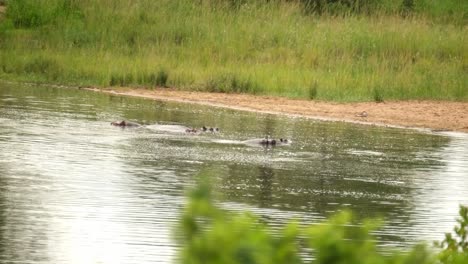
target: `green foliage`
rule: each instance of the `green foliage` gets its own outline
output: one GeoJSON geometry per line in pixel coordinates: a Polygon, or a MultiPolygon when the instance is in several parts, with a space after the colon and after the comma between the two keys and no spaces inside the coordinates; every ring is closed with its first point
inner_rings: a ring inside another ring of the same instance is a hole
{"type": "Polygon", "coordinates": [[[134,78],[132,73],[122,73],[124,74],[116,73],[112,73],[110,77],[109,85],[112,86],[127,86],[131,85],[134,81],[134,78]]]}
{"type": "Polygon", "coordinates": [[[378,15],[384,13],[397,13],[402,11],[406,14],[412,13],[415,14],[419,14],[430,15],[437,18],[448,19],[451,15],[453,20],[464,19],[460,17],[466,17],[468,5],[466,2],[459,0],[376,0],[299,0],[302,4],[304,11],[311,13],[341,15],[363,14],[372,15],[378,15]]]}
{"type": "Polygon", "coordinates": [[[41,26],[50,23],[56,22],[61,18],[69,16],[74,13],[78,13],[76,0],[17,0],[8,2],[7,17],[11,19],[16,28],[25,28],[41,26]]]}
{"type": "Polygon", "coordinates": [[[11,21],[6,21],[1,23],[0,24],[0,45],[1,45],[7,34],[7,32],[11,31],[14,27],[11,21]]]}
{"type": "Polygon", "coordinates": [[[166,87],[167,85],[168,76],[169,76],[167,72],[166,71],[161,69],[157,74],[154,79],[154,84],[157,86],[162,87],[166,87]]]}
{"type": "Polygon", "coordinates": [[[141,85],[143,85],[150,88],[159,87],[168,87],[168,81],[169,75],[167,71],[163,69],[161,69],[157,72],[143,73],[137,78],[137,83],[141,85]]]}
{"type": "Polygon", "coordinates": [[[368,13],[372,11],[377,12],[382,5],[381,4],[386,0],[301,0],[302,5],[303,4],[305,11],[319,13],[338,14],[342,14],[359,13],[366,12],[368,13]]]}
{"type": "Polygon", "coordinates": [[[315,80],[309,87],[309,91],[308,98],[312,100],[316,98],[317,97],[318,89],[318,84],[315,80]]]}
{"type": "Polygon", "coordinates": [[[468,263],[468,207],[460,206],[459,213],[460,217],[461,218],[457,219],[458,225],[454,227],[455,237],[453,237],[451,233],[445,233],[445,239],[441,242],[435,244],[444,250],[438,255],[442,263],[447,264],[457,264],[468,263]]]}
{"type": "Polygon", "coordinates": [[[207,91],[211,92],[232,93],[251,93],[255,94],[259,91],[259,87],[254,82],[249,79],[251,78],[243,79],[240,78],[234,74],[221,74],[221,75],[213,77],[209,79],[205,86],[207,91]]]}
{"type": "Polygon", "coordinates": [[[382,93],[381,88],[376,87],[375,89],[374,87],[373,93],[374,97],[373,97],[375,102],[379,103],[384,102],[384,99],[382,93]]]}
{"type": "Polygon", "coordinates": [[[57,80],[60,76],[62,69],[60,65],[55,59],[42,57],[43,56],[39,56],[34,58],[26,63],[23,70],[25,73],[32,74],[36,74],[44,76],[49,80],[54,81],[52,80],[57,80]]]}
{"type": "Polygon", "coordinates": [[[298,232],[298,225],[290,224],[283,229],[278,236],[272,236],[266,225],[262,223],[254,216],[246,213],[238,214],[231,214],[216,207],[212,203],[212,199],[209,185],[205,182],[201,184],[191,193],[189,202],[185,209],[182,220],[180,241],[184,244],[181,255],[181,263],[188,263],[212,264],[217,263],[227,264],[232,263],[265,263],[288,264],[301,263],[298,254],[297,238],[298,232]]]}
{"type": "Polygon", "coordinates": [[[256,217],[248,213],[234,213],[223,210],[214,205],[210,186],[206,181],[202,181],[191,193],[184,211],[178,234],[179,242],[183,245],[180,257],[180,263],[205,263],[209,264],[220,263],[276,263],[353,264],[382,264],[386,263],[399,264],[408,264],[417,263],[421,264],[450,263],[458,264],[467,263],[467,226],[468,220],[467,207],[461,207],[460,212],[462,219],[458,220],[460,226],[455,228],[458,239],[447,236],[441,245],[444,250],[439,256],[432,255],[423,245],[418,245],[404,251],[393,251],[383,254],[377,249],[375,239],[371,234],[380,225],[381,221],[375,220],[367,220],[359,224],[347,210],[339,213],[323,223],[307,227],[302,227],[296,223],[286,225],[282,230],[275,232],[271,231],[266,224],[256,217]],[[305,246],[308,252],[313,252],[313,260],[306,260],[304,253],[305,246]]]}
{"type": "Polygon", "coordinates": [[[369,232],[374,228],[365,224],[363,227],[352,228],[349,226],[352,222],[352,217],[351,213],[347,211],[343,211],[328,220],[328,222],[317,226],[310,227],[308,231],[309,246],[317,251],[315,258],[317,263],[376,263],[382,258],[376,251],[375,244],[371,239],[369,232]],[[350,240],[349,243],[344,241],[350,240]]]}
{"type": "Polygon", "coordinates": [[[401,4],[401,10],[404,12],[410,12],[414,10],[414,0],[403,0],[401,4]]]}
{"type": "Polygon", "coordinates": [[[436,21],[440,21],[444,22],[453,23],[462,26],[466,26],[468,18],[468,2],[461,0],[414,0],[414,12],[420,14],[424,14],[430,17],[436,21]]]}

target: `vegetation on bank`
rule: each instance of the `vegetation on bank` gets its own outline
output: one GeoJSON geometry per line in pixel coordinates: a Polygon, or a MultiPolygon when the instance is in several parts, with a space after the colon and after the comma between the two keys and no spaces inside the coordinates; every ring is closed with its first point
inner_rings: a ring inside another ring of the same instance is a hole
{"type": "Polygon", "coordinates": [[[442,249],[439,253],[429,251],[425,246],[421,244],[404,251],[395,250],[384,254],[376,248],[375,238],[370,234],[376,227],[375,221],[366,220],[363,225],[354,223],[352,216],[349,212],[339,213],[322,224],[305,227],[293,223],[285,226],[280,232],[273,232],[255,216],[245,213],[229,213],[213,205],[209,184],[201,183],[191,194],[190,199],[184,211],[183,218],[179,227],[179,240],[183,247],[179,258],[180,263],[205,264],[263,263],[288,264],[302,263],[331,264],[335,263],[360,264],[392,263],[411,264],[415,263],[424,264],[457,264],[468,263],[468,208],[461,206],[459,223],[455,228],[455,237],[448,233],[443,241],[437,245],[442,249]],[[305,253],[312,252],[313,259],[305,253]]]}
{"type": "Polygon", "coordinates": [[[152,87],[159,86],[190,90],[278,95],[290,97],[340,101],[417,99],[468,100],[468,43],[467,38],[468,2],[461,0],[198,0],[13,0],[1,0],[7,4],[7,11],[0,24],[0,78],[79,85],[152,87]]]}

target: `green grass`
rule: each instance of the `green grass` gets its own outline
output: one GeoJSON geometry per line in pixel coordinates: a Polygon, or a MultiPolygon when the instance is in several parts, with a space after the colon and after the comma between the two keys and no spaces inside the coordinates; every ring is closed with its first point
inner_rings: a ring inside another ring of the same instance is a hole
{"type": "Polygon", "coordinates": [[[203,0],[194,1],[150,0],[17,0],[8,2],[7,14],[0,24],[0,78],[79,85],[151,87],[160,86],[188,90],[276,95],[289,97],[339,101],[374,101],[405,99],[468,100],[468,79],[467,2],[458,0],[436,1],[423,0],[405,1],[366,1],[372,3],[354,9],[343,4],[331,4],[319,12],[314,10],[308,12],[303,1],[203,0]]]}

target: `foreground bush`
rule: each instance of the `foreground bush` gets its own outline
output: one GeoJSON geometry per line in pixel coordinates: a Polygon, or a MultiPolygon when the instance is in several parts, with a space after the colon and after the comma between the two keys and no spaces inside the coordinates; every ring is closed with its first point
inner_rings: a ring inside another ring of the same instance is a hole
{"type": "Polygon", "coordinates": [[[202,183],[191,193],[189,202],[184,211],[183,217],[179,230],[180,240],[183,245],[180,261],[184,263],[228,264],[241,263],[273,263],[277,264],[312,263],[354,263],[358,264],[391,263],[436,263],[457,264],[468,263],[467,229],[468,219],[468,207],[461,207],[460,212],[459,226],[455,227],[455,237],[447,234],[445,240],[438,244],[443,249],[438,255],[429,251],[422,245],[417,245],[404,252],[395,250],[389,253],[383,254],[377,250],[375,240],[370,233],[378,226],[367,220],[363,225],[352,225],[353,218],[350,212],[339,213],[322,224],[306,227],[294,223],[286,225],[280,232],[273,232],[256,217],[248,213],[235,213],[227,212],[213,205],[209,184],[202,183]],[[307,248],[312,250],[313,259],[304,257],[307,248]]]}
{"type": "Polygon", "coordinates": [[[468,263],[468,207],[461,206],[459,211],[460,219],[457,219],[458,225],[454,227],[455,237],[453,237],[451,233],[445,233],[445,239],[441,242],[435,244],[444,250],[438,255],[442,263],[458,263],[456,264],[468,263]]]}

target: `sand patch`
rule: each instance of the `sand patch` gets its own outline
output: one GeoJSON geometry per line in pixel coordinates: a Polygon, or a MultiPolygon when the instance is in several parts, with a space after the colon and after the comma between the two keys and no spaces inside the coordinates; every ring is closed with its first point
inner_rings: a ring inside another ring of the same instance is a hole
{"type": "Polygon", "coordinates": [[[434,101],[392,101],[380,103],[371,102],[351,103],[339,103],[291,99],[267,96],[257,96],[245,94],[231,94],[196,92],[181,91],[170,89],[157,89],[153,90],[120,88],[112,89],[87,88],[92,90],[106,93],[171,101],[194,103],[250,111],[256,111],[266,113],[295,115],[319,119],[328,120],[360,123],[418,128],[425,128],[433,130],[442,130],[468,132],[468,102],[434,101]]]}

